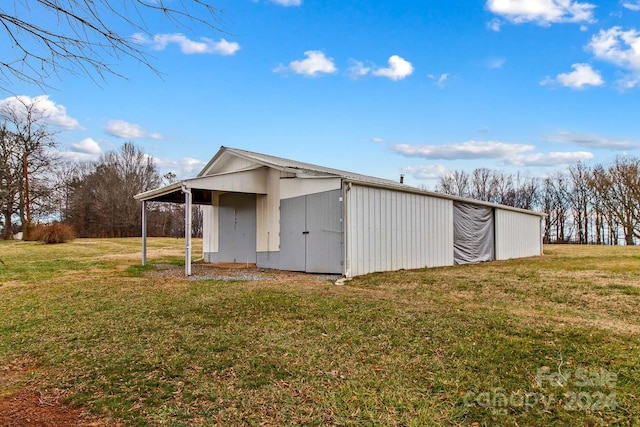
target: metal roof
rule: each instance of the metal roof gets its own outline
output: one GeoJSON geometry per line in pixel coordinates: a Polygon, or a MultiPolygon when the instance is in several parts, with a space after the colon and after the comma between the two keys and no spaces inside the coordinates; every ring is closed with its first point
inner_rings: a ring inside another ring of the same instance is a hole
{"type": "Polygon", "coordinates": [[[240,149],[221,146],[220,149],[201,171],[196,178],[187,179],[170,186],[135,195],[136,199],[142,200],[180,190],[183,185],[191,187],[198,184],[199,178],[204,178],[213,165],[226,153],[252,161],[262,165],[284,171],[293,172],[300,176],[307,174],[308,177],[317,176],[332,176],[341,178],[354,184],[383,188],[399,191],[425,195],[462,202],[469,203],[536,215],[543,217],[542,213],[484,201],[441,193],[423,190],[394,181],[355,173],[279,157],[240,149]]]}
{"type": "Polygon", "coordinates": [[[216,155],[212,159],[202,170],[198,175],[198,177],[204,176],[213,164],[225,153],[229,153],[263,165],[282,170],[286,170],[296,172],[306,172],[310,175],[329,175],[356,181],[363,182],[407,189],[412,187],[391,180],[374,177],[317,165],[274,156],[250,151],[222,146],[216,155]]]}

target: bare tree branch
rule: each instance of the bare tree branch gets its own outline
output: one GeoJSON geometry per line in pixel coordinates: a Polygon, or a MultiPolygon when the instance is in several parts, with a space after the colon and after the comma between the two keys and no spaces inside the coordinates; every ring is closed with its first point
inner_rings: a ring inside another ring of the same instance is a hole
{"type": "Polygon", "coordinates": [[[126,77],[117,70],[117,63],[127,59],[137,61],[156,73],[160,73],[152,64],[148,54],[132,34],[137,33],[147,36],[152,36],[152,29],[145,19],[147,15],[155,22],[167,21],[178,27],[201,26],[210,30],[221,31],[221,10],[213,6],[209,0],[15,0],[4,2],[0,6],[0,43],[10,46],[9,58],[0,58],[0,89],[8,91],[13,81],[18,80],[43,87],[51,87],[50,79],[64,72],[88,76],[96,81],[105,79],[106,75],[126,77]]]}

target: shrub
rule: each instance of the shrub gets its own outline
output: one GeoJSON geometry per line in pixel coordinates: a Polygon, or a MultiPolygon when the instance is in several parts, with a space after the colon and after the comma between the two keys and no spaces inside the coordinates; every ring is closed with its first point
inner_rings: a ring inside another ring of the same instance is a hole
{"type": "Polygon", "coordinates": [[[73,229],[70,225],[62,223],[55,222],[51,224],[44,226],[38,240],[44,243],[49,244],[64,243],[75,238],[75,233],[73,229]]]}
{"type": "Polygon", "coordinates": [[[42,235],[47,227],[47,225],[45,224],[31,224],[33,225],[29,226],[27,235],[23,238],[26,241],[38,241],[41,239],[42,235]]]}

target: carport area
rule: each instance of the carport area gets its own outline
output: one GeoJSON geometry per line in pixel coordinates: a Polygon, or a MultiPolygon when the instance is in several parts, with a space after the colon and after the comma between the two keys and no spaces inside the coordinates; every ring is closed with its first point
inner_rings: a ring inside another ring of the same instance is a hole
{"type": "Polygon", "coordinates": [[[242,230],[243,236],[231,236],[223,241],[238,245],[238,248],[228,248],[231,252],[239,254],[236,261],[255,264],[255,254],[251,260],[246,254],[255,253],[256,247],[255,225],[256,219],[255,204],[256,196],[266,194],[265,175],[264,167],[230,174],[223,174],[193,178],[136,195],[135,197],[142,202],[142,265],[147,265],[147,203],[152,202],[185,204],[185,275],[190,276],[192,272],[191,258],[192,252],[192,213],[194,205],[211,206],[216,202],[220,204],[220,217],[221,233],[231,233],[235,230],[242,230]],[[234,227],[238,221],[242,221],[242,227],[234,227]],[[225,223],[230,223],[232,227],[225,227],[225,223]],[[250,223],[248,227],[244,222],[250,223]]]}

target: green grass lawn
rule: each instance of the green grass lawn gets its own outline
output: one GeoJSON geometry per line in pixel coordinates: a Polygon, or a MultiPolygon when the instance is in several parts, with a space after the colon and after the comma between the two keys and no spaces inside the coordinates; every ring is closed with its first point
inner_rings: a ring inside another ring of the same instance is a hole
{"type": "MultiPolygon", "coordinates": [[[[63,390],[68,404],[86,408],[99,417],[128,425],[440,425],[571,426],[640,425],[640,247],[546,246],[544,257],[464,266],[374,274],[356,278],[344,286],[300,275],[288,279],[255,281],[189,280],[149,273],[139,267],[140,239],[80,239],[63,245],[0,241],[0,348],[0,367],[24,364],[30,368],[0,388],[0,398],[20,390],[63,390]]],[[[179,264],[182,260],[182,239],[149,239],[150,263],[179,264]]]]}

